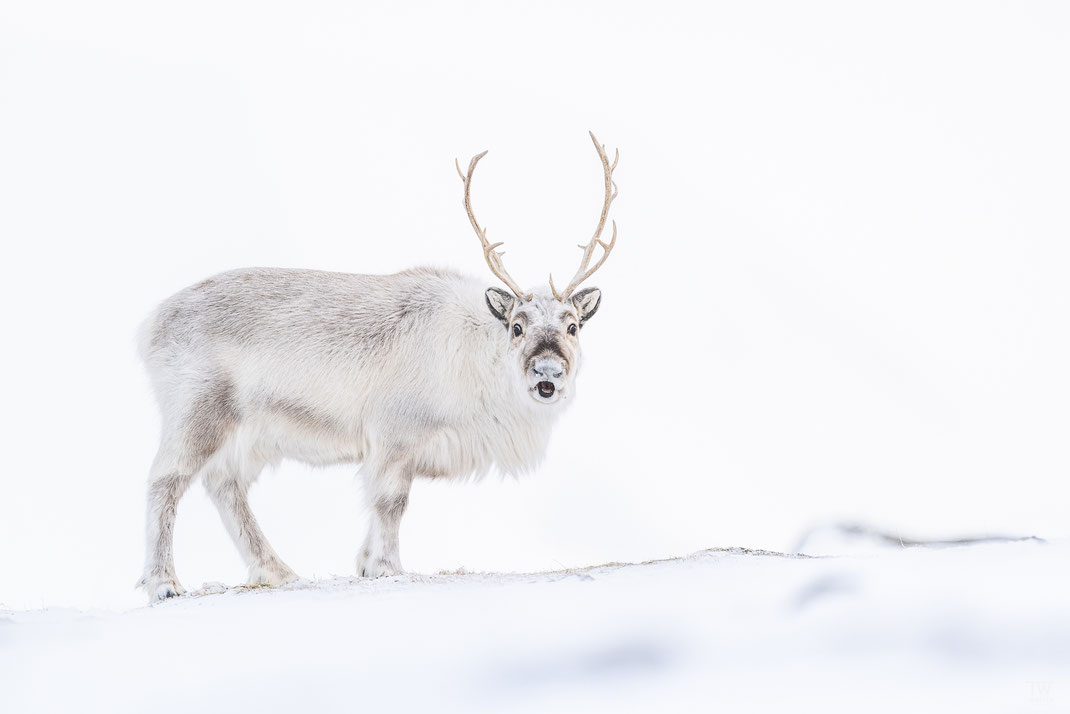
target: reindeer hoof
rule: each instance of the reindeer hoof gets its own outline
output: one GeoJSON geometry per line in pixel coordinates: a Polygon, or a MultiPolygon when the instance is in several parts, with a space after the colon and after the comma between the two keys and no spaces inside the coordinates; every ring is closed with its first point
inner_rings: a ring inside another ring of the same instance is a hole
{"type": "Polygon", "coordinates": [[[145,577],[139,581],[138,586],[145,590],[149,597],[151,602],[157,602],[186,594],[186,590],[181,585],[175,577],[165,577],[155,578],[145,577]]]}
{"type": "Polygon", "coordinates": [[[360,577],[367,578],[374,578],[398,575],[404,572],[399,563],[389,561],[383,558],[362,557],[358,559],[357,568],[357,573],[360,577]]]}
{"type": "Polygon", "coordinates": [[[277,587],[297,580],[298,576],[287,566],[281,562],[267,563],[254,565],[250,567],[247,585],[254,586],[260,585],[272,587],[277,587]]]}

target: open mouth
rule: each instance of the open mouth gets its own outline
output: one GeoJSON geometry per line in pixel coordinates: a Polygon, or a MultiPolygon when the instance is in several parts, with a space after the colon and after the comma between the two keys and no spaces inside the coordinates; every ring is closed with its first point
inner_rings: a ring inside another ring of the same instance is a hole
{"type": "Polygon", "coordinates": [[[540,397],[547,399],[551,398],[555,392],[555,388],[554,384],[548,381],[540,381],[537,385],[537,390],[540,397]]]}

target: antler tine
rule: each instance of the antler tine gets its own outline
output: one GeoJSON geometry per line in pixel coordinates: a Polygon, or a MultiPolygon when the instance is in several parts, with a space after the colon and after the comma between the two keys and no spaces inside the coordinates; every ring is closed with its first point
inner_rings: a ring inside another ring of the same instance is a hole
{"type": "Polygon", "coordinates": [[[480,227],[471,206],[470,191],[471,183],[474,171],[480,159],[489,152],[485,151],[471,158],[468,169],[467,176],[461,172],[459,161],[455,159],[455,166],[464,184],[464,202],[466,211],[472,226],[481,242],[485,259],[492,273],[497,277],[519,298],[524,301],[532,300],[533,294],[524,292],[511,277],[505,269],[500,257],[505,253],[495,251],[503,242],[490,244],[486,237],[486,229],[480,227]]]}
{"type": "Polygon", "coordinates": [[[619,160],[619,149],[615,151],[614,161],[610,164],[603,145],[598,142],[593,132],[589,132],[603,166],[605,186],[605,200],[597,228],[588,244],[579,246],[583,251],[580,265],[573,278],[563,292],[559,294],[553,282],[552,273],[549,279],[551,290],[555,298],[562,302],[568,299],[577,287],[601,267],[614,247],[617,236],[617,226],[613,220],[613,235],[608,245],[600,238],[612,203],[618,195],[618,190],[612,176],[619,160]],[[593,267],[589,267],[596,246],[600,246],[604,252],[593,267]]]}

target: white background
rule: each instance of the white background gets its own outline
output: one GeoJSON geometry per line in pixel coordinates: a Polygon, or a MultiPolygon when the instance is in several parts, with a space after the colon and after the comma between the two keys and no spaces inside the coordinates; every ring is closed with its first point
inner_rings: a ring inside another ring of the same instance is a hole
{"type": "MultiPolygon", "coordinates": [[[[191,282],[227,268],[266,265],[383,273],[422,263],[458,267],[493,282],[463,212],[453,161],[489,148],[474,186],[475,205],[493,240],[507,240],[509,270],[524,284],[571,272],[598,217],[601,171],[586,130],[621,151],[618,248],[596,279],[606,297],[584,337],[586,360],[577,402],[561,421],[544,466],[527,479],[417,485],[402,531],[402,557],[407,569],[527,570],[674,555],[716,545],[787,549],[812,524],[847,519],[921,537],[1000,532],[1067,538],[1070,405],[1070,208],[1070,23],[1060,3],[680,3],[247,3],[56,3],[0,2],[0,196],[3,465],[0,471],[0,605],[133,606],[141,566],[144,481],[157,438],[158,416],[134,347],[135,328],[156,302],[191,282]]],[[[351,468],[315,470],[288,463],[256,485],[252,504],[280,555],[304,577],[349,573],[366,522],[351,468]]],[[[244,579],[243,567],[198,484],[180,508],[175,544],[179,576],[187,586],[244,579]]]]}

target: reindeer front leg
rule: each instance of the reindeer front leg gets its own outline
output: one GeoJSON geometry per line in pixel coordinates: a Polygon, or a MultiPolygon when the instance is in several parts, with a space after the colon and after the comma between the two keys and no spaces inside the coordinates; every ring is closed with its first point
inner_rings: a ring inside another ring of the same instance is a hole
{"type": "Polygon", "coordinates": [[[362,577],[377,577],[402,573],[399,551],[399,532],[401,519],[407,505],[413,477],[412,471],[395,464],[372,472],[365,480],[365,497],[371,512],[371,520],[367,536],[357,559],[357,574],[362,577]]]}

